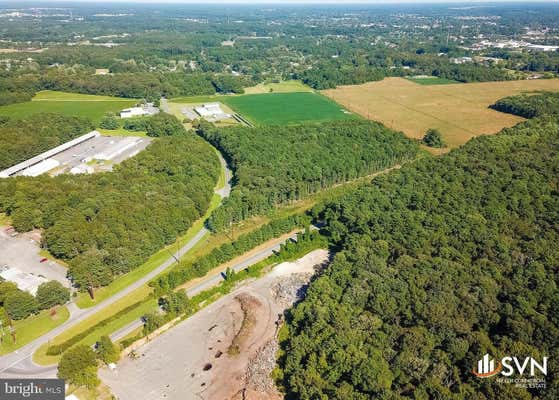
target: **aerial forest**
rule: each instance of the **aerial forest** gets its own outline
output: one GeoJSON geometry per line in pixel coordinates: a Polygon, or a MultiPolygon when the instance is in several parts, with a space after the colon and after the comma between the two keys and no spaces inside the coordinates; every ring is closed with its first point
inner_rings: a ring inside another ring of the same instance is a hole
{"type": "Polygon", "coordinates": [[[322,189],[387,168],[415,157],[418,151],[418,144],[376,122],[357,120],[316,124],[312,123],[293,126],[267,126],[252,128],[237,127],[222,129],[217,129],[208,124],[201,124],[198,129],[199,134],[220,150],[234,171],[234,187],[230,197],[213,214],[209,221],[210,227],[215,230],[225,229],[233,222],[237,222],[252,216],[268,212],[276,206],[304,198],[322,189]]]}
{"type": "Polygon", "coordinates": [[[425,158],[405,166],[400,170],[377,178],[365,186],[316,208],[313,214],[326,224],[324,231],[340,250],[332,264],[310,286],[305,299],[289,313],[277,376],[287,393],[287,399],[506,399],[555,399],[559,397],[559,376],[556,363],[550,363],[546,390],[528,389],[475,377],[471,372],[480,357],[487,353],[498,359],[506,355],[531,356],[540,360],[546,355],[551,360],[559,359],[559,246],[559,120],[543,118],[524,122],[497,135],[476,137],[463,147],[439,158],[425,158]]]}
{"type": "Polygon", "coordinates": [[[107,285],[117,276],[138,267],[154,252],[174,241],[176,237],[187,230],[195,220],[201,217],[209,206],[220,171],[219,161],[213,149],[199,137],[183,130],[180,134],[158,138],[140,154],[115,166],[112,172],[84,175],[39,176],[35,178],[17,177],[0,181],[0,212],[4,212],[11,217],[14,227],[21,232],[36,228],[43,229],[43,246],[54,256],[69,263],[69,274],[76,285],[82,289],[107,285]]]}

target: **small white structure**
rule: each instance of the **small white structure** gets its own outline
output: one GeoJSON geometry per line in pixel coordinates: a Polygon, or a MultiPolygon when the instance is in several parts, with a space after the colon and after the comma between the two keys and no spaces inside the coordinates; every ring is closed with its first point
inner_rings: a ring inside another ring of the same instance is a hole
{"type": "Polygon", "coordinates": [[[94,168],[86,164],[82,163],[70,169],[70,173],[75,175],[80,174],[93,174],[94,172],[94,168]]]}
{"type": "Polygon", "coordinates": [[[0,276],[5,280],[15,283],[20,290],[26,291],[35,296],[38,288],[41,284],[47,282],[46,278],[23,272],[16,268],[11,267],[7,266],[2,266],[0,269],[0,276]]]}
{"type": "Polygon", "coordinates": [[[108,366],[108,368],[112,371],[116,370],[117,367],[115,363],[109,363],[108,366]]]}
{"type": "Polygon", "coordinates": [[[61,164],[56,160],[52,158],[49,158],[34,165],[24,170],[21,174],[22,176],[35,177],[43,174],[48,172],[57,167],[61,164]]]}
{"type": "Polygon", "coordinates": [[[194,108],[197,114],[211,122],[231,118],[231,115],[224,112],[221,108],[220,103],[208,103],[201,105],[194,108]]]}
{"type": "Polygon", "coordinates": [[[138,107],[134,107],[122,110],[120,113],[120,118],[126,118],[146,116],[154,115],[159,113],[159,108],[155,107],[153,103],[146,103],[146,104],[138,107]]]}
{"type": "Polygon", "coordinates": [[[131,108],[125,109],[120,112],[120,117],[123,118],[139,117],[141,116],[148,115],[146,111],[141,107],[133,107],[131,108]]]}

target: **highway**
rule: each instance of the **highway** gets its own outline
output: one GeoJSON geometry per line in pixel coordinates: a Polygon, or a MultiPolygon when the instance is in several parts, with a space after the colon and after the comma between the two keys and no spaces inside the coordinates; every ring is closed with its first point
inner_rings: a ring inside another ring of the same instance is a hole
{"type": "MultiPolygon", "coordinates": [[[[43,367],[33,363],[32,356],[37,349],[71,327],[104,309],[148,282],[171,266],[205,237],[204,236],[210,232],[203,226],[195,236],[159,266],[141,278],[117,293],[94,306],[84,309],[80,309],[72,303],[69,304],[70,317],[66,322],[15,351],[0,357],[0,378],[35,377],[53,377],[56,373],[56,366],[43,367]]],[[[231,187],[230,182],[232,174],[222,156],[218,153],[221,165],[225,173],[226,178],[224,187],[217,189],[216,192],[222,199],[230,195],[231,187]]]]}

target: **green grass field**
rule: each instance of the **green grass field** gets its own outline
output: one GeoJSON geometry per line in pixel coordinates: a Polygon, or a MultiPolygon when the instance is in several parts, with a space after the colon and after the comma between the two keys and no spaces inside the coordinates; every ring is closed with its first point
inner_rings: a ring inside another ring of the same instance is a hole
{"type": "Polygon", "coordinates": [[[317,93],[294,92],[292,93],[275,93],[246,95],[225,97],[221,100],[255,125],[276,124],[286,124],[312,121],[317,122],[333,120],[341,120],[357,118],[357,116],[346,111],[343,107],[331,100],[317,93]]]}
{"type": "Polygon", "coordinates": [[[406,79],[412,82],[422,85],[440,85],[453,84],[462,83],[457,81],[444,78],[441,78],[433,76],[434,77],[430,77],[406,78],[406,79]]]}
{"type": "Polygon", "coordinates": [[[288,80],[286,81],[266,83],[262,83],[252,87],[245,88],[245,94],[258,94],[274,92],[275,93],[298,92],[311,92],[314,90],[300,81],[294,80],[288,80]]]}
{"type": "Polygon", "coordinates": [[[26,117],[32,114],[50,112],[60,113],[66,115],[88,117],[92,119],[96,125],[105,113],[110,112],[118,113],[122,109],[133,106],[138,100],[112,97],[108,96],[99,96],[49,91],[44,91],[38,93],[30,102],[18,103],[0,107],[0,115],[6,115],[18,118],[26,117]]]}
{"type": "Polygon", "coordinates": [[[53,316],[50,315],[50,310],[43,310],[38,314],[19,321],[14,321],[14,325],[16,336],[16,342],[14,343],[11,335],[7,327],[3,328],[2,340],[0,344],[0,355],[11,352],[21,347],[65,322],[69,317],[69,313],[66,307],[56,307],[56,314],[53,316]]]}

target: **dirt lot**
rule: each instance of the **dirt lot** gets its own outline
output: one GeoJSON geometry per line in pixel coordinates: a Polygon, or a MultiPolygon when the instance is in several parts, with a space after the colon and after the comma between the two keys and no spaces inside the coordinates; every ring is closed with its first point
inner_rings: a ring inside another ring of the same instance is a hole
{"type": "Polygon", "coordinates": [[[271,272],[262,278],[248,282],[139,349],[137,359],[125,358],[118,365],[116,371],[101,370],[100,375],[104,383],[108,385],[120,400],[163,399],[224,399],[237,400],[244,399],[257,400],[281,398],[270,376],[275,364],[275,355],[278,347],[276,336],[284,310],[303,294],[305,287],[314,271],[314,267],[325,262],[330,254],[324,250],[316,250],[295,262],[280,264],[271,272]]]}
{"type": "Polygon", "coordinates": [[[492,110],[487,107],[500,98],[520,93],[540,90],[559,91],[559,79],[545,80],[533,80],[424,86],[401,78],[388,78],[381,81],[352,86],[345,86],[322,92],[351,110],[367,118],[379,121],[392,128],[403,132],[411,138],[421,138],[428,128],[438,128],[442,133],[449,147],[459,146],[475,136],[496,133],[503,128],[513,126],[524,119],[492,110]]]}

